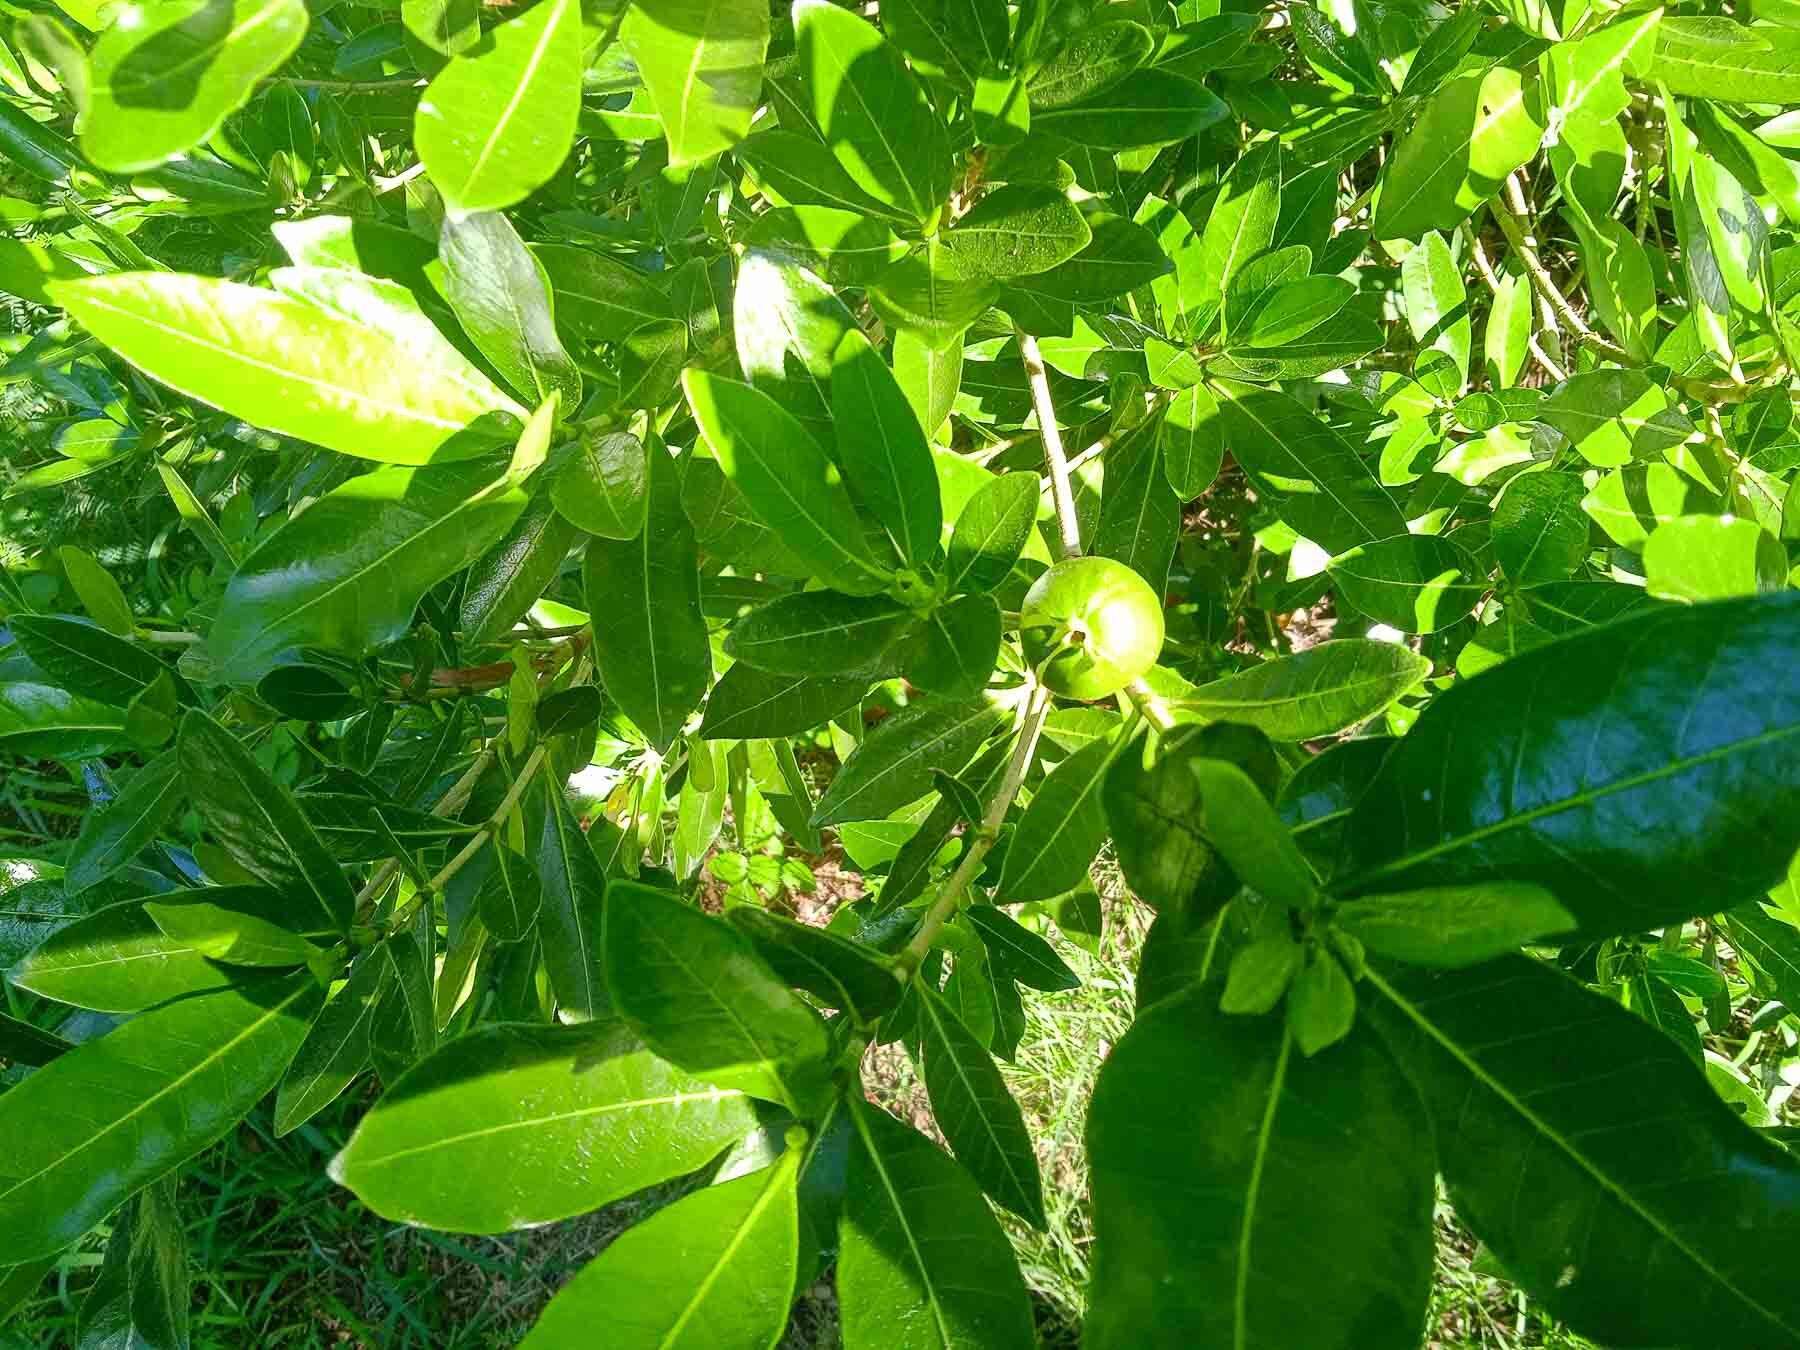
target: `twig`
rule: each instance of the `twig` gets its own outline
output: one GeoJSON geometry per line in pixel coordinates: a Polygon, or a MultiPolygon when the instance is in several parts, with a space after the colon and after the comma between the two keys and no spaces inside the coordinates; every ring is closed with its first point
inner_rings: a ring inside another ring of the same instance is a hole
{"type": "Polygon", "coordinates": [[[1529,223],[1528,209],[1515,174],[1507,180],[1507,195],[1513,198],[1511,203],[1498,199],[1493,203],[1493,215],[1539,294],[1561,320],[1571,329],[1579,343],[1589,346],[1607,358],[1627,364],[1636,364],[1627,351],[1589,326],[1558,287],[1521,225],[1521,221],[1529,223]]]}
{"type": "MultiPolygon", "coordinates": [[[[1478,233],[1472,227],[1467,231],[1473,258],[1485,283],[1493,294],[1499,295],[1500,281],[1486,254],[1478,233]]],[[[1540,367],[1554,380],[1559,382],[1568,378],[1566,371],[1542,349],[1535,334],[1528,334],[1527,343],[1529,352],[1540,367]]]]}
{"type": "Polygon", "coordinates": [[[1047,690],[1040,686],[1032,692],[1021,724],[1018,741],[1003,780],[970,842],[970,847],[928,911],[905,949],[895,959],[895,975],[904,983],[913,977],[939,930],[958,909],[962,895],[979,871],[1028,772],[1052,701],[1047,690]]]}
{"type": "Polygon", "coordinates": [[[1167,733],[1177,725],[1177,721],[1162,698],[1152,690],[1142,677],[1137,677],[1127,687],[1126,692],[1139,713],[1160,732],[1167,733]]]}
{"type": "Polygon", "coordinates": [[[1066,557],[1079,556],[1082,551],[1069,467],[1062,442],[1045,366],[1035,338],[1021,329],[1015,328],[1016,334],[1031,390],[1052,488],[1052,494],[1060,531],[1062,553],[1066,557]]]}

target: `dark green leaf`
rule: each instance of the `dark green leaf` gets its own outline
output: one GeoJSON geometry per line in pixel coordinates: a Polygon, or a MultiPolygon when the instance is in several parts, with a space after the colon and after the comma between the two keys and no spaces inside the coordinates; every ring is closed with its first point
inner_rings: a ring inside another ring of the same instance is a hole
{"type": "Polygon", "coordinates": [[[320,1000],[317,983],[303,973],[176,1001],[146,1013],[58,1058],[0,1096],[0,1133],[9,1141],[5,1164],[0,1166],[0,1225],[8,1235],[8,1255],[21,1261],[59,1253],[136,1191],[162,1177],[225,1134],[274,1084],[301,1041],[320,1000]]]}
{"type": "Polygon", "coordinates": [[[1791,743],[1800,732],[1800,702],[1778,673],[1793,661],[1800,597],[1791,594],[1658,610],[1526,652],[1436,699],[1386,760],[1354,814],[1347,834],[1349,894],[1497,880],[1533,881],[1549,889],[1588,934],[1631,932],[1722,908],[1765,891],[1781,877],[1799,842],[1789,807],[1800,790],[1791,743]]]}
{"type": "Polygon", "coordinates": [[[1359,1031],[1313,1060],[1301,1060],[1278,1019],[1236,1019],[1216,1010],[1216,988],[1206,984],[1161,1001],[1142,1015],[1109,1057],[1097,1083],[1088,1126],[1096,1236],[1092,1301],[1083,1341],[1094,1350],[1212,1345],[1289,1350],[1400,1350],[1417,1345],[1431,1284],[1434,1177],[1428,1126],[1413,1088],[1372,1037],[1359,1031]]]}

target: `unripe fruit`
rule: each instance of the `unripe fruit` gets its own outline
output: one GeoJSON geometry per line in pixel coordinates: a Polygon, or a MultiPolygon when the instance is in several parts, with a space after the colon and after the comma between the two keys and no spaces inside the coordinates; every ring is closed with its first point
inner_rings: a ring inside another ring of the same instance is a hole
{"type": "Polygon", "coordinates": [[[1057,563],[1041,575],[1026,594],[1021,613],[1021,637],[1026,660],[1053,693],[1084,700],[1104,699],[1153,667],[1164,643],[1164,623],[1161,600],[1137,572],[1116,560],[1099,557],[1079,557],[1057,563]]]}

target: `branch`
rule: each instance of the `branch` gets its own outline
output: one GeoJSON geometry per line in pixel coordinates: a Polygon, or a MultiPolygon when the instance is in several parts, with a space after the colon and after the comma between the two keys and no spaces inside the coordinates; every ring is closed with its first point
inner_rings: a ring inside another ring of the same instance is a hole
{"type": "Polygon", "coordinates": [[[1080,556],[1082,549],[1068,463],[1049,387],[1046,369],[1035,338],[1019,327],[1015,331],[1030,385],[1044,450],[1061,537],[1061,550],[1064,557],[1080,556]]]}
{"type": "Polygon", "coordinates": [[[1626,364],[1636,364],[1627,351],[1589,326],[1559,289],[1524,229],[1530,224],[1527,206],[1515,175],[1507,181],[1507,195],[1513,199],[1511,203],[1498,198],[1492,203],[1492,213],[1537,291],[1561,320],[1569,326],[1579,342],[1592,348],[1607,358],[1626,364]]]}
{"type": "Polygon", "coordinates": [[[895,974],[904,983],[912,978],[926,955],[939,929],[957,912],[963,893],[978,874],[1026,777],[1051,704],[1049,693],[1040,686],[1032,691],[1020,729],[1019,738],[1002,784],[984,815],[979,828],[971,837],[969,849],[931,906],[906,948],[895,958],[895,974]]]}

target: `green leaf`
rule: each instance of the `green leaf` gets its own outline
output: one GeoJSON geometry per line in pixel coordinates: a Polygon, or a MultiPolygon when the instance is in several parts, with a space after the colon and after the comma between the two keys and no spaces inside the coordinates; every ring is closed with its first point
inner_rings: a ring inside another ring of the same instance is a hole
{"type": "Polygon", "coordinates": [[[796,735],[819,726],[855,705],[870,683],[862,676],[822,677],[810,674],[782,675],[761,671],[746,663],[736,663],[721,677],[709,695],[699,735],[707,739],[760,739],[796,735]]]}
{"type": "Polygon", "coordinates": [[[1155,41],[1149,30],[1141,24],[1121,20],[1088,24],[1078,31],[1030,76],[1027,87],[1031,106],[1040,112],[1079,103],[1117,85],[1149,60],[1155,41]]]}
{"type": "Polygon", "coordinates": [[[1618,546],[1640,552],[1651,533],[1665,523],[1681,516],[1718,510],[1719,499],[1686,474],[1666,463],[1633,464],[1600,477],[1581,503],[1584,510],[1618,546]]]}
{"type": "Polygon", "coordinates": [[[104,1012],[135,1013],[182,996],[224,989],[234,982],[232,974],[189,948],[187,942],[165,935],[137,901],[126,901],[101,908],[53,932],[6,974],[11,983],[42,997],[104,1012]]]}
{"type": "Polygon", "coordinates": [[[317,945],[287,928],[289,905],[280,897],[255,891],[246,892],[231,888],[213,888],[198,892],[180,892],[144,901],[144,911],[165,935],[213,961],[246,967],[289,967],[309,963],[321,950],[317,945]]]}
{"type": "Polygon", "coordinates": [[[917,622],[913,611],[884,596],[850,596],[832,591],[806,591],[783,596],[750,612],[730,629],[725,648],[733,657],[755,668],[775,674],[825,676],[846,675],[870,669],[917,622]]]}
{"type": "Polygon", "coordinates": [[[1009,46],[1009,16],[1001,0],[896,0],[881,16],[884,31],[907,55],[915,69],[952,78],[965,89],[979,89],[984,74],[1005,65],[1009,46]]]}
{"type": "Polygon", "coordinates": [[[1240,673],[1184,693],[1176,705],[1210,718],[1246,723],[1279,741],[1304,741],[1341,732],[1376,715],[1412,689],[1430,672],[1430,662],[1401,645],[1364,639],[1341,639],[1325,642],[1302,653],[1274,658],[1240,673]]]}
{"type": "Polygon", "coordinates": [[[435,186],[452,212],[498,211],[521,201],[556,175],[573,144],[580,104],[584,41],[580,6],[572,0],[544,0],[490,31],[481,43],[451,60],[424,91],[415,115],[413,132],[416,148],[435,186]]]}
{"type": "Polygon", "coordinates": [[[786,919],[748,905],[733,905],[724,912],[727,920],[750,940],[758,955],[784,980],[862,1021],[871,1021],[894,1010],[904,990],[891,967],[879,959],[876,952],[824,929],[786,919]]]}
{"type": "Polygon", "coordinates": [[[644,327],[669,321],[675,317],[667,296],[655,281],[633,266],[585,248],[555,243],[532,243],[529,249],[550,283],[557,324],[568,334],[587,342],[617,342],[644,327]]]}
{"type": "Polygon", "coordinates": [[[1069,891],[1082,882],[1108,832],[1101,792],[1109,767],[1122,748],[1115,742],[1099,739],[1060,762],[1033,795],[1008,846],[997,899],[1004,904],[1049,899],[1069,891]]]}
{"type": "Polygon", "coordinates": [[[1299,909],[1311,907],[1318,885],[1288,831],[1255,783],[1239,766],[1221,759],[1195,758],[1187,766],[1199,783],[1205,830],[1210,843],[1246,884],[1268,899],[1299,909]]]}
{"type": "Polygon", "coordinates": [[[559,1005],[559,1015],[566,1021],[602,1019],[612,1008],[606,983],[602,942],[607,878],[553,776],[543,776],[545,804],[535,859],[541,894],[538,927],[550,987],[559,1005]]]}
{"type": "Polygon", "coordinates": [[[968,277],[1001,279],[1047,271],[1080,253],[1089,243],[1093,234],[1078,208],[1063,192],[1044,184],[1012,184],[993,190],[943,235],[943,247],[953,267],[968,277]]]}
{"type": "Polygon", "coordinates": [[[1404,514],[1353,446],[1288,394],[1231,381],[1215,383],[1227,447],[1259,488],[1270,493],[1283,520],[1332,554],[1408,533],[1404,514]]]}
{"type": "Polygon", "coordinates": [[[1491,527],[1494,552],[1508,579],[1517,587],[1564,580],[1576,571],[1588,553],[1589,523],[1581,508],[1585,490],[1580,477],[1569,472],[1527,473],[1510,481],[1494,510],[1491,527]]]}
{"type": "MultiPolygon", "coordinates": [[[[1270,247],[1280,210],[1282,158],[1278,139],[1259,143],[1243,155],[1226,176],[1202,236],[1199,270],[1202,311],[1218,312],[1233,279],[1248,260],[1270,247]]],[[[1210,322],[1199,325],[1203,332],[1210,322]]]]}
{"type": "Polygon", "coordinates": [[[986,700],[946,701],[926,698],[883,720],[859,745],[832,780],[811,817],[817,827],[846,821],[879,819],[932,789],[932,770],[959,773],[983,742],[1000,730],[1006,715],[986,700]]]}
{"type": "Polygon", "coordinates": [[[577,1350],[592,1344],[596,1326],[607,1327],[607,1342],[619,1350],[766,1350],[779,1339],[787,1324],[798,1264],[799,1218],[796,1189],[801,1153],[791,1146],[771,1167],[693,1192],[622,1234],[555,1295],[521,1345],[521,1350],[577,1350]]]}
{"type": "Polygon", "coordinates": [[[668,144],[671,167],[705,162],[745,138],[761,94],[764,58],[770,35],[770,10],[758,0],[652,0],[629,9],[619,33],[649,92],[668,144]]]}
{"type": "Polygon", "coordinates": [[[1370,1015],[1423,1094],[1436,1122],[1439,1163],[1458,1215],[1532,1296],[1577,1332],[1616,1344],[1800,1343],[1800,1297],[1779,1273],[1800,1229],[1800,1172],[1791,1156],[1741,1123],[1680,1048],[1660,1031],[1534,960],[1512,956],[1461,971],[1368,976],[1370,1015]],[[1540,1051],[1521,1055],[1515,1048],[1528,1037],[1540,1051]]]}
{"type": "Polygon", "coordinates": [[[1485,571],[1463,546],[1444,536],[1405,534],[1358,547],[1332,560],[1328,570],[1343,599],[1374,620],[1408,633],[1432,633],[1467,617],[1488,589],[1485,571]]]}
{"type": "Polygon", "coordinates": [[[856,430],[838,438],[837,459],[857,500],[882,524],[900,557],[913,565],[928,560],[939,545],[943,525],[936,471],[925,435],[892,371],[858,329],[848,330],[834,353],[830,379],[832,415],[837,426],[856,430]]]}
{"type": "Polygon", "coordinates": [[[1113,760],[1102,789],[1102,805],[1120,867],[1134,895],[1157,911],[1211,915],[1239,889],[1238,879],[1219,859],[1204,827],[1202,786],[1188,765],[1206,750],[1193,735],[1170,737],[1159,745],[1155,762],[1146,767],[1141,745],[1130,745],[1113,760]]]}
{"type": "Polygon", "coordinates": [[[1283,999],[1301,965],[1305,950],[1287,931],[1279,930],[1252,942],[1238,950],[1231,960],[1219,1005],[1221,1011],[1235,1015],[1261,1015],[1272,1011],[1283,999]]]}
{"type": "Polygon", "coordinates": [[[0,1172],[0,1226],[8,1235],[8,1255],[21,1262],[53,1255],[73,1243],[132,1194],[174,1170],[230,1130],[273,1085],[296,1050],[319,1003],[317,983],[306,973],[175,1001],[138,1017],[58,1057],[0,1096],[0,1132],[9,1142],[0,1172]]]}
{"type": "Polygon", "coordinates": [[[514,852],[496,838],[490,845],[494,864],[476,897],[477,906],[482,922],[492,936],[499,942],[519,941],[529,933],[536,921],[542,902],[542,887],[530,862],[514,852]]]}
{"type": "Polygon", "coordinates": [[[633,540],[643,532],[647,515],[649,464],[644,444],[628,433],[600,431],[583,427],[576,452],[557,473],[549,491],[558,511],[582,530],[609,540],[633,540]]]}
{"type": "Polygon", "coordinates": [[[1648,76],[1671,93],[1705,99],[1728,97],[1729,102],[1789,104],[1800,98],[1800,38],[1788,29],[1767,26],[1749,27],[1733,19],[1717,16],[1666,16],[1657,31],[1656,48],[1648,76]]]}
{"type": "Polygon", "coordinates": [[[1202,984],[1144,1011],[1108,1058],[1096,1086],[1087,1126],[1095,1229],[1093,1285],[1083,1344],[1097,1350],[1180,1345],[1236,1346],[1249,1350],[1400,1350],[1417,1345],[1431,1285],[1434,1172],[1428,1126],[1413,1088],[1373,1038],[1360,1030],[1315,1059],[1300,1061],[1278,1019],[1236,1019],[1216,1010],[1216,987],[1202,984]]]}
{"type": "Polygon", "coordinates": [[[213,839],[237,865],[306,907],[299,917],[306,928],[317,922],[326,932],[347,930],[356,905],[353,888],[287,789],[275,781],[233,735],[201,711],[188,711],[181,724],[177,748],[183,785],[213,839]]]}
{"type": "Polygon", "coordinates": [[[869,552],[859,514],[828,456],[811,434],[774,400],[754,387],[689,368],[682,373],[683,387],[701,433],[728,479],[742,492],[759,517],[831,587],[854,594],[872,594],[886,588],[888,575],[869,552]]]}
{"type": "Polygon", "coordinates": [[[604,945],[608,984],[620,1013],[659,1055],[709,1081],[787,1105],[799,1115],[815,1105],[825,1085],[830,1042],[819,1016],[783,984],[739,931],[668,893],[628,881],[614,881],[608,889],[604,945]]]}
{"type": "Polygon", "coordinates": [[[1157,436],[1165,474],[1177,497],[1184,502],[1200,495],[1215,481],[1223,462],[1224,438],[1217,399],[1204,386],[1196,385],[1177,393],[1171,401],[1158,428],[1157,436]]]}
{"type": "Polygon", "coordinates": [[[1024,926],[1000,909],[990,905],[973,905],[965,913],[966,920],[979,932],[997,973],[1029,988],[1047,992],[1062,992],[1080,987],[1081,981],[1044,938],[1024,926]]]}
{"type": "Polygon", "coordinates": [[[274,1107],[274,1126],[277,1137],[292,1132],[340,1096],[369,1064],[371,1023],[391,975],[391,967],[382,952],[370,950],[357,960],[346,982],[324,1008],[307,1033],[277,1089],[274,1107]]]}
{"type": "Polygon", "coordinates": [[[1659,598],[1695,602],[1730,598],[1786,588],[1789,568],[1786,552],[1780,542],[1755,520],[1707,515],[1685,515],[1659,524],[1641,549],[1648,593],[1659,598]]]}
{"type": "Polygon", "coordinates": [[[1036,1155],[1017,1103],[1011,1096],[988,1049],[980,1043],[935,991],[923,986],[918,991],[918,1026],[921,1068],[934,1117],[957,1159],[995,1201],[1041,1229],[1046,1221],[1036,1155]]]}
{"type": "Polygon", "coordinates": [[[255,424],[347,454],[384,463],[417,465],[479,454],[493,447],[501,430],[492,414],[525,412],[462,357],[422,316],[370,309],[354,317],[272,291],[206,277],[160,272],[122,273],[54,284],[53,296],[93,335],[150,376],[186,394],[255,424]]]}
{"type": "Polygon", "coordinates": [[[950,185],[951,164],[946,131],[895,48],[861,17],[821,0],[800,0],[794,7],[794,28],[810,112],[823,140],[858,187],[876,200],[904,212],[921,223],[931,220],[941,208],[950,185]]]}
{"type": "Polygon", "coordinates": [[[1117,150],[1165,145],[1194,136],[1222,121],[1228,113],[1227,104],[1198,82],[1151,66],[1134,73],[1131,78],[1078,100],[1035,112],[1032,131],[1102,150],[1117,150]]]}
{"type": "Polygon", "coordinates": [[[65,579],[89,615],[106,631],[119,637],[130,637],[135,630],[136,622],[130,604],[118,583],[86,550],[66,545],[57,549],[57,556],[62,565],[65,579]]]}
{"type": "Polygon", "coordinates": [[[123,706],[168,672],[166,667],[143,648],[83,621],[46,615],[18,614],[7,621],[17,643],[35,666],[57,683],[84,697],[123,706]]]}
{"type": "Polygon", "coordinates": [[[1448,82],[1431,98],[1409,132],[1396,145],[1384,173],[1373,226],[1377,239],[1417,239],[1434,229],[1448,232],[1456,228],[1478,205],[1496,195],[1504,178],[1527,161],[1536,150],[1545,131],[1530,107],[1534,86],[1507,66],[1495,66],[1483,74],[1471,74],[1448,82]]]}
{"type": "Polygon", "coordinates": [[[1015,277],[1008,286],[1041,301],[1084,304],[1107,300],[1150,283],[1171,270],[1172,264],[1163,252],[1155,234],[1140,225],[1119,216],[1089,216],[1091,240],[1082,251],[1053,270],[1021,280],[1015,277]]]}
{"type": "Polygon", "coordinates": [[[528,1227],[581,1213],[702,1166],[755,1124],[754,1111],[742,1092],[706,1085],[656,1057],[619,1023],[607,1021],[588,1026],[489,1025],[452,1040],[403,1076],[362,1120],[331,1166],[332,1177],[384,1217],[451,1231],[493,1233],[528,1227]]]}
{"type": "Polygon", "coordinates": [[[168,1178],[139,1191],[116,1215],[99,1274],[81,1304],[77,1333],[81,1350],[113,1346],[186,1346],[189,1342],[189,1305],[188,1256],[181,1216],[175,1204],[175,1178],[168,1178]]]}
{"type": "Polygon", "coordinates": [[[1158,596],[1164,592],[1181,528],[1181,502],[1163,469],[1160,437],[1153,428],[1146,428],[1109,449],[1100,515],[1088,549],[1092,554],[1117,559],[1135,570],[1158,596]]]}
{"type": "Polygon", "coordinates": [[[1010,1244],[970,1175],[918,1133],[854,1094],[848,1104],[854,1132],[839,1237],[838,1283],[845,1350],[1029,1350],[1036,1342],[1030,1306],[1010,1244]]]}
{"type": "Polygon", "coordinates": [[[1006,580],[1030,539],[1041,498],[1041,486],[1036,473],[1014,472],[990,479],[969,499],[957,517],[949,540],[945,575],[949,594],[992,591],[1006,580]]]}
{"type": "MultiPolygon", "coordinates": [[[[936,350],[947,350],[961,343],[963,333],[1001,297],[1000,285],[992,279],[967,276],[950,259],[940,238],[933,237],[923,248],[917,249],[882,270],[869,283],[867,296],[879,315],[892,327],[912,334],[936,350]]],[[[1048,282],[1050,274],[1034,279],[1038,284],[1048,282]]]]}
{"type": "Polygon", "coordinates": [[[963,360],[963,344],[959,339],[940,349],[934,348],[913,332],[903,330],[895,335],[892,346],[893,372],[929,440],[939,439],[960,389],[963,360]]]}
{"type": "Polygon", "coordinates": [[[89,59],[87,103],[81,119],[81,149],[95,165],[118,174],[153,169],[209,139],[256,92],[259,82],[282,66],[302,42],[310,20],[303,0],[177,0],[144,13],[120,14],[95,45],[89,59]]]}
{"type": "Polygon", "coordinates": [[[71,895],[90,888],[125,866],[158,835],[183,799],[177,754],[172,749],[157,756],[137,772],[113,801],[83,818],[80,832],[67,858],[65,884],[71,895]]]}
{"type": "Polygon", "coordinates": [[[1668,394],[1639,370],[1608,369],[1577,375],[1559,385],[1539,407],[1535,416],[1560,430],[1587,461],[1602,468],[1619,467],[1635,458],[1647,458],[1686,439],[1693,429],[1683,414],[1671,407],[1668,394]]]}
{"type": "Polygon", "coordinates": [[[0,683],[0,748],[10,755],[71,760],[90,758],[111,753],[129,742],[124,725],[125,711],[83,698],[56,687],[29,681],[0,683]]]}
{"type": "Polygon", "coordinates": [[[756,181],[795,207],[814,206],[829,208],[909,226],[914,223],[910,212],[893,207],[871,195],[823,142],[799,131],[778,129],[762,131],[740,144],[735,156],[750,168],[756,181]]]}
{"type": "Polygon", "coordinates": [[[572,417],[582,402],[582,375],[558,338],[546,285],[535,260],[505,216],[493,211],[446,216],[439,238],[445,296],[468,337],[496,371],[533,407],[559,395],[562,416],[572,417]]]}
{"type": "Polygon", "coordinates": [[[1463,966],[1490,959],[1544,936],[1573,930],[1576,922],[1546,889],[1528,883],[1487,882],[1371,896],[1343,904],[1335,912],[1335,922],[1377,954],[1421,966],[1463,966]]]}
{"type": "Polygon", "coordinates": [[[1402,284],[1406,318],[1413,337],[1423,350],[1442,351],[1451,358],[1464,383],[1469,377],[1472,330],[1469,306],[1460,268],[1442,234],[1433,229],[1407,257],[1402,267],[1402,284]]]}
{"type": "Polygon", "coordinates": [[[1721,909],[1764,892],[1781,877],[1798,844],[1788,805],[1800,800],[1800,773],[1790,745],[1800,733],[1800,703],[1778,676],[1793,655],[1800,595],[1789,593],[1689,607],[1666,607],[1527,651],[1436,698],[1390,754],[1354,811],[1346,837],[1345,895],[1506,879],[1541,884],[1577,919],[1583,934],[1634,932],[1721,909]]]}
{"type": "Polygon", "coordinates": [[[657,747],[669,745],[704,697],[711,677],[711,651],[700,600],[698,543],[681,505],[675,463],[659,446],[652,446],[649,460],[646,522],[636,539],[627,540],[595,538],[588,546],[584,578],[592,619],[596,665],[609,695],[657,747]]]}
{"type": "Polygon", "coordinates": [[[327,494],[262,542],[243,563],[228,585],[209,637],[215,680],[244,683],[261,677],[289,651],[306,646],[357,656],[401,638],[410,626],[416,606],[428,590],[474,561],[502,536],[526,504],[525,493],[487,461],[422,468],[389,467],[349,480],[327,494]]]}
{"type": "Polygon", "coordinates": [[[529,501],[500,540],[470,566],[465,580],[460,618],[465,643],[472,648],[488,645],[502,638],[546,590],[579,537],[579,528],[556,511],[547,495],[541,494],[529,501]]]}
{"type": "Polygon", "coordinates": [[[990,595],[971,594],[937,607],[924,618],[905,669],[908,680],[920,689],[943,698],[962,699],[975,697],[987,687],[1000,656],[1003,624],[999,603],[990,595]]]}

